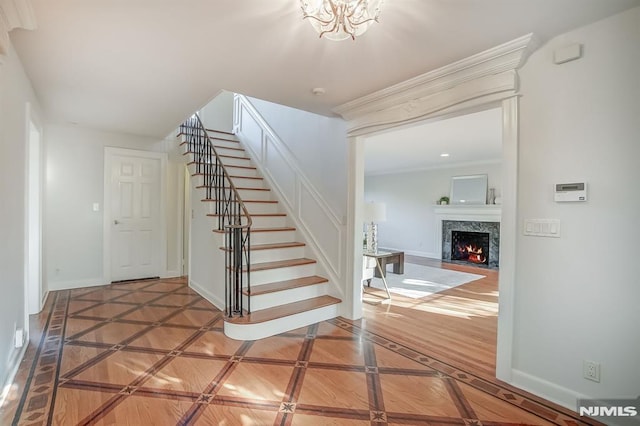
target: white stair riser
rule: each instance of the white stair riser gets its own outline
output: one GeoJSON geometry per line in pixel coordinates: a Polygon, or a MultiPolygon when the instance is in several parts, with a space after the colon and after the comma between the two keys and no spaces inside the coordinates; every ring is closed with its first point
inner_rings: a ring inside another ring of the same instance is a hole
{"type": "MultiPolygon", "coordinates": [[[[236,178],[231,178],[231,180],[236,187],[255,188],[265,188],[263,179],[236,178]]],[[[195,186],[201,186],[205,184],[205,179],[203,175],[199,175],[195,177],[193,182],[195,186]]]]}
{"type": "MultiPolygon", "coordinates": [[[[278,213],[278,203],[260,203],[244,202],[245,206],[250,215],[253,214],[267,214],[278,213]]],[[[206,201],[207,205],[207,214],[215,214],[216,202],[212,201],[206,201]]],[[[206,194],[204,189],[202,189],[202,196],[204,197],[206,194]]]]}
{"type": "MultiPolygon", "coordinates": [[[[316,263],[301,265],[272,269],[251,272],[251,286],[281,281],[289,280],[315,275],[316,271],[316,263]]],[[[243,273],[243,282],[246,283],[246,273],[243,273]]]]}
{"type": "Polygon", "coordinates": [[[286,216],[252,216],[252,223],[254,228],[265,228],[284,227],[286,224],[286,216]]]}
{"type": "Polygon", "coordinates": [[[237,167],[227,167],[227,171],[230,175],[241,176],[253,177],[257,177],[258,175],[257,169],[235,168],[237,167]]]}
{"type": "MultiPolygon", "coordinates": [[[[271,201],[271,191],[267,191],[252,189],[240,189],[236,188],[240,197],[244,201],[271,201]]],[[[214,188],[211,188],[211,193],[213,198],[216,198],[222,196],[223,199],[229,199],[229,194],[231,193],[231,189],[227,188],[223,191],[218,190],[214,188]]],[[[207,188],[202,188],[205,190],[207,188]]]]}
{"type": "Polygon", "coordinates": [[[275,243],[292,242],[296,240],[295,231],[273,231],[269,232],[251,232],[251,244],[270,244],[275,243]]]}
{"type": "Polygon", "coordinates": [[[279,203],[257,203],[245,202],[245,206],[250,214],[262,214],[279,213],[279,203]]]}
{"type": "Polygon", "coordinates": [[[251,162],[248,158],[246,159],[235,158],[221,157],[221,161],[225,166],[229,165],[234,166],[232,165],[243,166],[252,166],[251,162]]]}
{"type": "Polygon", "coordinates": [[[233,183],[236,187],[253,188],[266,188],[265,184],[263,179],[252,179],[236,177],[232,177],[231,179],[233,183]]]}
{"type": "MultiPolygon", "coordinates": [[[[274,228],[284,227],[286,223],[286,217],[282,216],[252,216],[252,224],[253,228],[274,228]]],[[[241,224],[245,226],[248,222],[246,216],[241,216],[241,224]]],[[[215,220],[217,220],[217,216],[208,216],[215,220]]],[[[212,226],[216,226],[217,222],[212,222],[212,226]]],[[[212,211],[211,214],[215,214],[212,211]]]]}
{"type": "Polygon", "coordinates": [[[255,190],[247,189],[237,189],[241,199],[244,200],[271,200],[272,192],[270,191],[255,190]]]}
{"type": "MultiPolygon", "coordinates": [[[[277,306],[300,301],[307,299],[326,295],[326,283],[325,283],[289,289],[281,291],[251,296],[251,312],[253,312],[277,306]]],[[[247,306],[247,296],[245,296],[244,306],[247,306]]]]}
{"type": "Polygon", "coordinates": [[[280,318],[273,320],[255,324],[233,324],[225,321],[224,326],[224,332],[228,337],[238,340],[254,340],[264,338],[305,326],[337,317],[339,304],[335,304],[285,317],[280,318]]]}
{"type": "MultiPolygon", "coordinates": [[[[242,148],[241,144],[237,142],[224,140],[220,139],[212,138],[211,141],[213,145],[217,146],[221,146],[233,148],[242,148]]],[[[230,139],[230,138],[222,136],[220,136],[221,138],[226,139],[230,139]]],[[[215,136],[210,133],[209,136],[215,136]]]]}
{"type": "Polygon", "coordinates": [[[228,146],[215,144],[215,149],[218,154],[219,155],[223,155],[243,157],[248,158],[247,154],[246,156],[246,151],[235,149],[233,148],[242,148],[239,146],[232,146],[234,147],[228,146]]]}
{"type": "Polygon", "coordinates": [[[255,263],[259,263],[291,259],[300,258],[304,257],[304,247],[291,247],[287,248],[272,249],[258,250],[251,250],[251,262],[255,264],[255,263]]]}

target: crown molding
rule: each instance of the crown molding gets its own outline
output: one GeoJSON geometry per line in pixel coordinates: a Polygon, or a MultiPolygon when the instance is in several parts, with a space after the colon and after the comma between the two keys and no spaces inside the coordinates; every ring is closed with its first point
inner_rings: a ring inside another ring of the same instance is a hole
{"type": "Polygon", "coordinates": [[[9,37],[9,32],[16,28],[21,28],[29,30],[34,30],[37,26],[34,12],[30,0],[0,0],[0,56],[8,54],[10,42],[9,37]]]}
{"type": "Polygon", "coordinates": [[[369,121],[361,119],[369,115],[405,104],[410,104],[415,110],[415,104],[420,100],[463,84],[489,76],[507,73],[521,67],[524,63],[536,44],[532,33],[440,68],[341,105],[332,110],[348,121],[369,121]]]}

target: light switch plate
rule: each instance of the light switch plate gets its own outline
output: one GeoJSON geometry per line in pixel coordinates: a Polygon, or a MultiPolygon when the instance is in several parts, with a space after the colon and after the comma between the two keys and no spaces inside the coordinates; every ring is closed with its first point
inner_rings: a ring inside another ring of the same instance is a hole
{"type": "Polygon", "coordinates": [[[560,220],[554,219],[524,219],[523,235],[534,236],[560,238],[560,220]]]}

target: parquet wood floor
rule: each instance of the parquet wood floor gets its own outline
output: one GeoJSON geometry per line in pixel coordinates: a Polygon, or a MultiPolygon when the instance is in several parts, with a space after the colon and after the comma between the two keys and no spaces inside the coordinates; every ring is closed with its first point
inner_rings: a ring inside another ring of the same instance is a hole
{"type": "MultiPolygon", "coordinates": [[[[569,411],[490,379],[490,356],[483,354],[458,364],[465,347],[449,359],[434,330],[425,341],[418,329],[420,315],[410,320],[413,328],[403,337],[400,317],[392,321],[396,301],[387,312],[368,311],[364,320],[353,321],[337,318],[262,340],[242,342],[226,338],[222,332],[222,314],[187,286],[184,278],[127,283],[50,293],[44,312],[32,318],[31,341],[12,390],[0,414],[0,424],[29,425],[395,425],[568,425],[593,424],[569,411]],[[474,371],[477,365],[483,366],[480,374],[474,371]]],[[[470,317],[466,323],[470,328],[477,317],[470,317]]],[[[482,341],[482,324],[475,339],[482,341]]]]}

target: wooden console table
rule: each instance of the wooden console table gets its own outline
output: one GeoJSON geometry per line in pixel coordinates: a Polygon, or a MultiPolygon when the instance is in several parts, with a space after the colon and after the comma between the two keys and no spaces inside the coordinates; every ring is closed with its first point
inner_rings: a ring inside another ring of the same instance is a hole
{"type": "Polygon", "coordinates": [[[375,277],[378,278],[386,277],[386,264],[393,264],[393,274],[404,274],[404,251],[391,251],[389,250],[385,251],[379,251],[375,253],[365,251],[364,254],[366,256],[375,258],[380,264],[380,269],[382,273],[377,269],[375,271],[375,277]]]}

